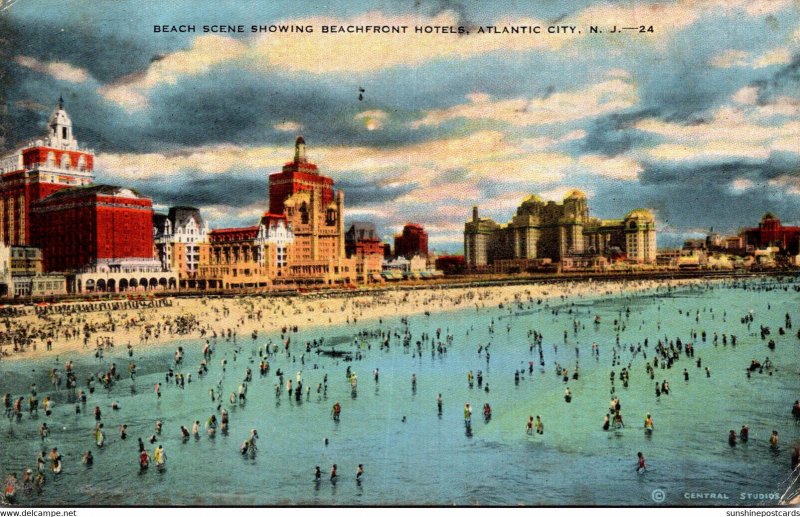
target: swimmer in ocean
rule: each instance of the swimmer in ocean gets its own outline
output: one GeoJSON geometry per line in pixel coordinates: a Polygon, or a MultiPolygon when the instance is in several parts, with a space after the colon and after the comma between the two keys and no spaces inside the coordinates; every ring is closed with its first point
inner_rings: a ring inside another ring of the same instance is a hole
{"type": "Polygon", "coordinates": [[[649,412],[646,416],[644,423],[644,427],[645,431],[646,434],[650,434],[653,432],[654,428],[653,420],[649,412]]]}
{"type": "Polygon", "coordinates": [[[647,469],[645,460],[644,456],[642,452],[638,452],[637,455],[637,460],[638,458],[636,472],[641,473],[646,472],[647,469]]]}

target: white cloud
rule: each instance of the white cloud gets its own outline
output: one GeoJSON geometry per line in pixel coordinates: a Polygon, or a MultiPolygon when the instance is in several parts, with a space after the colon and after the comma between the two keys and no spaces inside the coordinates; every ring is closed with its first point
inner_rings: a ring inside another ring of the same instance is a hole
{"type": "Polygon", "coordinates": [[[229,227],[234,224],[246,227],[257,225],[266,208],[263,203],[258,203],[242,207],[233,207],[226,205],[210,205],[202,207],[202,213],[204,220],[209,221],[209,225],[211,229],[229,227]]]}
{"type": "Polygon", "coordinates": [[[481,103],[490,102],[491,96],[484,92],[473,92],[465,96],[470,102],[475,103],[481,103]]]}
{"type": "MultiPolygon", "coordinates": [[[[373,10],[350,18],[314,17],[284,21],[288,24],[315,26],[315,31],[299,36],[295,34],[267,34],[253,39],[251,58],[255,66],[264,66],[282,71],[318,74],[335,73],[365,73],[399,66],[414,67],[430,61],[446,59],[464,59],[496,51],[520,51],[536,49],[557,50],[570,41],[578,38],[578,34],[545,35],[536,38],[531,35],[495,35],[477,34],[475,30],[468,34],[437,34],[415,33],[414,26],[458,26],[458,15],[450,10],[433,17],[413,14],[392,15],[373,10]],[[407,27],[405,33],[366,34],[362,33],[323,33],[320,29],[324,27],[368,26],[407,27]]],[[[510,20],[497,20],[494,25],[544,25],[541,20],[526,18],[510,20]]]]}
{"type": "Polygon", "coordinates": [[[608,157],[597,155],[586,155],[579,158],[578,163],[589,170],[591,174],[607,178],[628,181],[637,180],[639,174],[643,169],[640,163],[636,160],[632,158],[620,155],[621,156],[608,157]]]}
{"type": "Polygon", "coordinates": [[[758,97],[759,91],[758,87],[749,86],[740,89],[732,96],[732,100],[738,104],[747,105],[755,105],[758,97]]]}
{"type": "Polygon", "coordinates": [[[207,174],[224,174],[244,163],[253,168],[266,168],[273,167],[277,171],[291,154],[291,148],[263,147],[247,147],[232,145],[218,145],[192,148],[176,153],[154,153],[132,154],[103,153],[98,155],[96,168],[107,172],[115,177],[133,180],[157,179],[187,171],[196,171],[207,174]]]}
{"type": "Polygon", "coordinates": [[[747,86],[737,91],[731,96],[731,100],[739,106],[735,108],[741,112],[742,121],[745,114],[753,120],[765,120],[774,117],[796,117],[800,116],[800,98],[786,96],[782,96],[770,99],[769,103],[758,104],[759,88],[752,86],[747,86]]]}
{"type": "Polygon", "coordinates": [[[361,122],[367,130],[371,131],[376,130],[381,128],[388,118],[388,113],[384,112],[385,111],[374,109],[376,110],[370,110],[359,113],[354,116],[354,120],[361,122]]]}
{"type": "Polygon", "coordinates": [[[602,82],[588,85],[581,89],[553,93],[543,97],[494,100],[487,94],[474,94],[469,97],[471,102],[426,112],[425,116],[411,123],[411,127],[415,129],[426,126],[437,126],[452,119],[485,120],[494,120],[517,126],[561,124],[625,109],[635,106],[639,100],[636,85],[629,81],[612,78],[602,82]]]}
{"type": "Polygon", "coordinates": [[[743,50],[733,49],[729,49],[713,57],[710,61],[711,65],[719,68],[748,67],[756,69],[777,65],[785,65],[791,63],[793,54],[800,50],[800,28],[799,26],[789,38],[780,45],[766,51],[758,55],[743,50]]]}
{"type": "Polygon", "coordinates": [[[735,194],[741,194],[751,189],[755,186],[754,182],[746,178],[736,178],[729,186],[731,191],[735,194]]]}
{"type": "Polygon", "coordinates": [[[149,104],[147,96],[143,93],[134,85],[124,84],[119,84],[102,86],[98,88],[98,93],[108,101],[116,104],[128,111],[136,111],[147,108],[149,104]]]}
{"type": "Polygon", "coordinates": [[[214,67],[237,59],[243,56],[247,49],[247,45],[233,38],[211,34],[198,36],[194,39],[191,48],[168,54],[150,64],[145,71],[131,74],[98,89],[99,93],[108,100],[117,104],[130,111],[139,110],[147,106],[147,96],[152,89],[162,84],[175,84],[180,78],[204,74],[214,67]]]}
{"type": "Polygon", "coordinates": [[[526,153],[516,157],[506,157],[496,160],[479,161],[467,167],[471,174],[477,177],[484,177],[498,183],[515,183],[544,184],[556,182],[562,180],[574,162],[571,156],[561,153],[542,153],[526,153]]]}
{"type": "Polygon", "coordinates": [[[753,61],[753,68],[762,68],[775,65],[782,65],[790,63],[792,59],[792,51],[787,47],[778,47],[767,52],[753,61]]]}
{"type": "Polygon", "coordinates": [[[297,133],[303,129],[303,125],[297,122],[293,121],[283,121],[283,122],[273,125],[273,128],[278,131],[290,133],[297,133]]]}
{"type": "Polygon", "coordinates": [[[393,215],[394,213],[390,206],[378,208],[363,208],[365,207],[350,208],[349,209],[345,203],[345,217],[349,219],[384,219],[388,216],[393,215]]]}
{"type": "Polygon", "coordinates": [[[796,175],[785,175],[771,179],[767,182],[770,186],[782,188],[784,192],[794,196],[800,196],[800,178],[796,175]]]}
{"type": "MultiPolygon", "coordinates": [[[[457,26],[460,20],[455,12],[447,11],[432,17],[409,14],[391,15],[376,10],[349,18],[312,17],[285,21],[289,24],[320,26],[408,26],[407,34],[324,34],[318,30],[311,34],[268,34],[257,38],[253,45],[253,57],[258,63],[286,71],[318,74],[325,73],[362,73],[399,66],[413,67],[430,61],[442,59],[464,59],[493,52],[514,52],[534,50],[562,51],[569,45],[592,44],[581,34],[478,34],[475,27],[469,34],[416,34],[412,29],[417,25],[457,26]]],[[[565,19],[562,23],[584,28],[590,25],[608,26],[624,24],[631,26],[658,24],[659,30],[638,41],[638,45],[662,44],[679,31],[698,21],[701,17],[723,11],[751,16],[759,16],[776,12],[791,4],[791,0],[694,0],[680,3],[616,5],[605,3],[586,8],[565,19]]],[[[480,21],[495,26],[547,26],[549,22],[533,17],[480,21]]]]}
{"type": "MultiPolygon", "coordinates": [[[[561,202],[568,193],[573,190],[573,186],[559,186],[540,193],[539,194],[544,200],[561,202]]],[[[587,198],[591,198],[594,196],[594,192],[590,190],[585,190],[581,190],[586,194],[587,198]]]]}
{"type": "Polygon", "coordinates": [[[43,62],[29,56],[18,55],[13,59],[17,64],[41,73],[49,75],[56,79],[69,82],[80,83],[88,81],[91,77],[89,73],[84,69],[62,62],[43,62]]]}
{"type": "Polygon", "coordinates": [[[750,53],[745,51],[733,49],[728,49],[722,53],[713,57],[710,62],[712,66],[720,68],[727,68],[748,66],[750,53]]]}
{"type": "Polygon", "coordinates": [[[561,144],[585,138],[587,134],[585,130],[581,129],[576,129],[560,136],[539,136],[521,139],[520,147],[526,151],[531,152],[544,151],[549,150],[561,144]]]}
{"type": "Polygon", "coordinates": [[[635,125],[637,129],[661,136],[667,141],[643,152],[650,158],[671,161],[696,160],[716,160],[722,158],[765,159],[774,151],[785,151],[800,154],[800,122],[796,117],[800,111],[797,100],[781,97],[770,104],[753,106],[748,104],[754,94],[748,90],[741,90],[733,96],[734,101],[738,101],[738,106],[724,106],[718,109],[709,120],[700,123],[687,125],[653,119],[642,120],[635,125]],[[771,123],[773,116],[795,115],[792,119],[771,123]]]}

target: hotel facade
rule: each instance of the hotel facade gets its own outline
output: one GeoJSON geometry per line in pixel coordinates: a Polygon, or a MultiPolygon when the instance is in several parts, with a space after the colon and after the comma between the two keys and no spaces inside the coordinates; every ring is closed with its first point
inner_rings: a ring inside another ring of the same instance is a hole
{"type": "Polygon", "coordinates": [[[48,121],[47,134],[0,159],[0,242],[13,248],[21,246],[33,246],[41,250],[43,274],[63,273],[69,292],[111,292],[177,288],[177,275],[164,269],[155,258],[152,228],[153,213],[152,200],[129,188],[93,183],[94,153],[80,147],[73,132],[72,121],[61,99],[48,121]]]}
{"type": "Polygon", "coordinates": [[[490,266],[500,261],[531,261],[531,264],[555,263],[576,257],[603,256],[615,252],[621,252],[631,262],[643,264],[654,264],[656,259],[656,234],[655,221],[651,211],[644,209],[633,210],[619,220],[603,220],[590,217],[587,196],[579,190],[571,190],[561,202],[545,201],[535,194],[525,198],[508,224],[499,224],[489,218],[480,218],[477,207],[473,207],[472,218],[465,223],[464,236],[465,260],[467,267],[475,269],[490,266]]]}
{"type": "Polygon", "coordinates": [[[355,283],[357,279],[356,259],[346,257],[344,237],[344,192],[335,192],[333,179],[319,173],[317,165],[307,160],[305,152],[305,139],[301,136],[296,139],[294,159],[283,166],[282,171],[269,175],[269,188],[268,209],[257,224],[249,227],[216,229],[208,233],[209,248],[208,261],[200,264],[196,275],[189,275],[189,286],[206,289],[256,288],[310,286],[326,286],[355,283]]]}

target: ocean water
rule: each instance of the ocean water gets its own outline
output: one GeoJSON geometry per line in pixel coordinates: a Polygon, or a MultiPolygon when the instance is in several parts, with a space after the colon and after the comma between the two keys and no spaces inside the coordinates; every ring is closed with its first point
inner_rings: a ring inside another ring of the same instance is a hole
{"type": "Polygon", "coordinates": [[[754,279],[738,284],[718,283],[709,288],[686,287],[627,296],[566,299],[540,303],[523,298],[519,303],[476,309],[474,303],[456,311],[356,323],[291,332],[290,356],[282,350],[269,358],[271,370],[264,378],[258,372],[258,345],[281,342],[281,335],[238,336],[236,344],[218,339],[207,376],[197,376],[203,340],[187,340],[158,348],[133,349],[139,373],[134,382],[127,378],[128,358],[123,346],[100,360],[87,356],[75,361],[81,388],[89,374],[104,371],[114,361],[122,377],[109,392],[99,386],[79,415],[66,390],[48,392],[47,368],[62,366],[65,358],[0,362],[0,391],[27,397],[29,384],[37,382],[40,401],[48,394],[56,401],[53,415],[0,420],[0,476],[34,467],[39,451],[57,446],[63,457],[63,474],[49,473],[42,495],[19,495],[22,505],[407,505],[775,505],[790,475],[790,445],[800,438],[800,426],[792,421],[791,405],[800,395],[800,295],[793,280],[754,279]],[[671,369],[656,369],[655,380],[669,382],[672,392],[657,399],[644,363],[653,359],[656,342],[677,339],[695,344],[695,359],[682,356],[671,369]],[[207,393],[221,381],[230,419],[230,434],[182,441],[179,427],[205,421],[218,408],[207,393]],[[630,363],[630,386],[614,381],[627,426],[621,431],[604,432],[601,428],[610,400],[612,359],[615,348],[622,367],[630,363]],[[167,454],[167,469],[139,471],[137,436],[147,441],[158,418],[164,422],[159,440],[167,454]],[[313,391],[300,402],[275,389],[278,368],[294,383],[296,371],[313,391]],[[305,342],[322,338],[339,350],[360,351],[361,359],[352,361],[305,352],[305,342]],[[187,353],[179,371],[193,375],[183,390],[164,380],[179,344],[187,353]],[[254,370],[244,405],[228,403],[228,394],[237,391],[248,366],[254,370]],[[94,405],[101,406],[107,441],[101,450],[93,441],[94,405]],[[435,338],[437,329],[453,338],[443,354],[432,351],[430,340],[416,347],[424,332],[435,338]],[[256,457],[242,457],[238,448],[254,427],[260,435],[256,457]],[[750,427],[750,443],[729,447],[726,435],[746,424],[750,427]],[[744,374],[751,360],[770,357],[774,372],[744,374]],[[389,348],[381,347],[381,338],[355,338],[360,331],[392,330],[389,348]],[[556,362],[572,370],[578,361],[581,379],[564,382],[555,372],[556,362]],[[524,428],[529,415],[541,415],[545,433],[528,435],[524,428]],[[481,372],[491,391],[467,386],[467,371],[481,372]],[[530,330],[541,332],[544,367],[539,366],[538,348],[530,349],[530,330]],[[646,437],[642,419],[651,412],[656,432],[646,437]],[[348,367],[358,375],[358,387],[354,394],[345,373],[348,367]],[[37,433],[42,420],[53,430],[43,444],[37,433]],[[647,473],[636,473],[638,451],[647,457],[647,473]],[[465,426],[463,408],[468,401],[473,409],[471,427],[465,426]],[[778,430],[781,444],[775,450],[767,443],[772,430],[778,430]],[[333,421],[330,408],[338,400],[342,407],[340,422],[333,421]],[[94,466],[80,464],[86,449],[94,453],[94,466]],[[795,327],[778,335],[788,312],[795,327]],[[327,392],[318,394],[315,389],[327,373],[327,392]],[[493,417],[485,422],[481,407],[490,403],[493,417]],[[129,438],[121,441],[117,428],[126,422],[129,438]],[[340,475],[334,484],[328,476],[334,462],[340,475]],[[354,479],[358,463],[365,467],[361,483],[354,479]],[[759,326],[769,326],[772,334],[762,341],[759,326]],[[322,482],[314,482],[314,466],[322,467],[322,482]],[[162,382],[162,399],[152,393],[155,382],[162,382]],[[444,411],[437,413],[436,394],[442,393],[444,411]],[[566,385],[573,393],[571,404],[563,400],[566,385]],[[599,359],[591,355],[592,342],[599,346],[599,359]],[[410,332],[410,346],[402,346],[404,332],[410,332]],[[753,313],[750,329],[740,318],[753,313]],[[491,358],[477,351],[488,344],[491,358]],[[775,351],[767,348],[769,338],[776,340],[775,351]],[[111,402],[118,401],[122,409],[112,412],[111,402]],[[514,371],[525,370],[517,384],[514,371]]]}

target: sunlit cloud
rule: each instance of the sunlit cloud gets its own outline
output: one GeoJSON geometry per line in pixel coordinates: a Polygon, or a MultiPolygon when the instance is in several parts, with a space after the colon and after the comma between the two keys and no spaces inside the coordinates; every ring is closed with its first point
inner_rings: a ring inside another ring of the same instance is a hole
{"type": "Polygon", "coordinates": [[[14,58],[15,63],[30,69],[50,76],[58,80],[76,83],[80,83],[90,80],[91,76],[86,70],[64,62],[44,62],[28,56],[19,55],[14,58]]]}
{"type": "Polygon", "coordinates": [[[731,182],[729,186],[731,191],[736,194],[741,194],[753,188],[755,185],[753,181],[749,179],[745,178],[738,178],[731,182]]]}
{"type": "Polygon", "coordinates": [[[297,133],[303,129],[303,125],[297,122],[293,121],[286,121],[273,125],[273,129],[283,132],[292,133],[297,133]]]}
{"type": "Polygon", "coordinates": [[[426,126],[436,126],[453,119],[481,120],[480,119],[501,121],[516,126],[561,124],[635,107],[639,100],[636,85],[629,81],[618,79],[611,79],[606,81],[589,85],[583,88],[569,91],[556,92],[540,97],[494,100],[487,94],[479,95],[471,95],[469,103],[452,106],[448,108],[428,111],[424,117],[412,123],[411,127],[415,129],[426,126]]]}
{"type": "Polygon", "coordinates": [[[165,55],[151,63],[146,70],[128,75],[112,83],[99,87],[98,92],[109,101],[113,102],[130,111],[140,110],[148,106],[148,94],[154,88],[163,84],[174,84],[183,78],[204,74],[214,67],[242,57],[248,48],[245,44],[233,38],[211,34],[196,36],[190,48],[165,55]]]}
{"type": "MultiPolygon", "coordinates": [[[[786,151],[800,154],[800,121],[795,119],[773,124],[768,124],[768,119],[777,115],[796,115],[800,112],[797,102],[783,96],[774,103],[758,106],[724,106],[718,109],[710,120],[692,124],[683,124],[652,119],[642,120],[635,125],[637,129],[663,137],[667,142],[648,149],[646,153],[651,159],[672,161],[719,159],[729,157],[749,159],[765,159],[774,151],[786,151]]],[[[740,90],[732,97],[742,105],[751,100],[752,90],[740,90]]]]}
{"type": "Polygon", "coordinates": [[[353,119],[359,122],[369,131],[373,131],[381,128],[388,118],[388,113],[381,110],[369,110],[356,114],[353,119]]]}
{"type": "Polygon", "coordinates": [[[608,157],[596,155],[587,155],[581,157],[578,161],[580,165],[588,169],[590,173],[599,176],[612,179],[630,181],[638,179],[639,174],[644,169],[637,160],[623,156],[608,157]]]}

